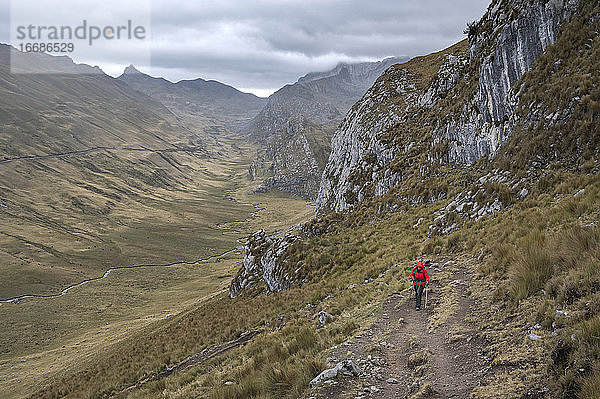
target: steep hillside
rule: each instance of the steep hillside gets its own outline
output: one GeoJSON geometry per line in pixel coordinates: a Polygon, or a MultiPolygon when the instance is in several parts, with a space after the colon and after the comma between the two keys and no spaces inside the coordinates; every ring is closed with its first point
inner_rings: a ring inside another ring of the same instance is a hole
{"type": "MultiPolygon", "coordinates": [[[[333,137],[331,154],[323,174],[316,210],[318,224],[322,225],[321,218],[356,217],[360,212],[351,212],[352,208],[362,203],[361,212],[404,212],[412,207],[443,202],[428,230],[428,238],[451,233],[463,225],[493,214],[526,199],[530,193],[553,189],[560,182],[554,172],[596,173],[599,144],[596,132],[598,121],[597,107],[598,85],[594,80],[597,56],[595,45],[598,36],[593,4],[585,2],[511,3],[496,0],[482,19],[468,26],[469,44],[464,41],[442,51],[391,67],[350,111],[333,137]]],[[[264,267],[253,262],[234,282],[231,293],[237,295],[239,285],[249,273],[259,276],[264,267]]],[[[284,275],[273,258],[269,263],[269,274],[284,275]]],[[[316,234],[306,226],[296,235],[310,237],[316,234]]],[[[280,237],[271,241],[277,246],[289,238],[280,237]]],[[[267,286],[290,286],[271,282],[267,286]]]]}
{"type": "Polygon", "coordinates": [[[0,117],[3,133],[0,139],[0,159],[16,158],[21,156],[44,155],[85,150],[95,147],[145,147],[159,149],[174,149],[176,145],[199,147],[201,143],[198,136],[180,126],[173,114],[162,105],[98,70],[85,65],[75,65],[68,57],[53,57],[42,54],[23,54],[5,45],[0,45],[0,106],[3,111],[0,117]],[[12,60],[20,65],[41,65],[53,73],[37,74],[10,74],[10,51],[14,51],[12,60]],[[67,74],[59,73],[65,69],[67,74]]]}
{"type": "Polygon", "coordinates": [[[258,160],[252,165],[249,175],[251,179],[266,178],[256,191],[268,191],[274,189],[293,193],[308,199],[315,199],[321,174],[329,152],[332,133],[344,114],[365,92],[385,69],[401,60],[397,58],[389,58],[378,62],[354,64],[340,64],[330,71],[319,73],[311,73],[301,78],[294,84],[285,86],[270,96],[263,110],[252,120],[247,128],[255,140],[266,145],[266,152],[258,154],[258,160]]]}
{"type": "Polygon", "coordinates": [[[209,134],[218,134],[220,125],[235,126],[236,122],[245,121],[255,116],[262,108],[267,100],[248,93],[244,93],[228,85],[216,81],[200,79],[184,80],[174,83],[162,78],[155,78],[140,72],[132,65],[127,67],[122,75],[117,78],[135,89],[155,99],[196,129],[200,129],[209,134]]]}
{"type": "MultiPolygon", "coordinates": [[[[332,143],[333,150],[325,169],[317,203],[317,212],[338,211],[343,210],[370,196],[383,194],[398,183],[410,179],[412,172],[421,177],[429,177],[433,172],[431,167],[441,164],[471,164],[483,157],[496,155],[502,144],[508,140],[518,123],[529,124],[515,113],[523,93],[511,90],[523,75],[530,70],[545,48],[556,40],[561,22],[574,12],[578,2],[509,2],[496,1],[480,21],[469,26],[469,47],[454,47],[445,52],[397,66],[379,79],[375,85],[354,107],[334,137],[332,143]]],[[[416,200],[425,202],[437,199],[435,194],[416,200]]],[[[409,189],[410,184],[403,184],[403,190],[409,189]]],[[[416,193],[406,192],[416,197],[416,193]]]]}
{"type": "Polygon", "coordinates": [[[133,397],[288,398],[402,397],[415,398],[473,397],[478,398],[596,398],[600,396],[600,229],[599,124],[600,6],[596,0],[495,0],[481,20],[467,26],[468,41],[388,69],[349,112],[334,136],[331,154],[323,174],[315,219],[274,236],[260,231],[247,238],[243,263],[227,292],[116,346],[83,367],[50,379],[33,397],[53,397],[62,393],[133,397]],[[430,258],[431,283],[428,310],[415,313],[408,275],[416,257],[430,258]]]}
{"type": "MultiPolygon", "coordinates": [[[[233,206],[224,196],[225,187],[234,184],[230,174],[247,161],[240,155],[242,148],[230,151],[230,158],[225,161],[205,148],[200,136],[185,126],[165,106],[95,68],[75,64],[67,57],[20,53],[2,44],[0,51],[0,216],[1,267],[3,278],[0,284],[0,300],[27,294],[53,294],[70,285],[102,274],[109,266],[140,263],[170,263],[175,257],[198,258],[198,249],[191,244],[198,239],[184,233],[182,229],[207,232],[216,215],[219,221],[235,220],[253,211],[251,206],[233,206]],[[43,68],[53,73],[17,74],[10,72],[9,50],[20,66],[43,68]],[[200,204],[212,196],[213,210],[208,217],[200,204]],[[170,249],[158,250],[156,245],[163,245],[165,239],[171,241],[170,249]]],[[[204,253],[230,248],[232,237],[206,241],[204,253]]],[[[224,138],[222,150],[230,149],[224,138]]]]}
{"type": "MultiPolygon", "coordinates": [[[[484,331],[478,337],[487,340],[485,352],[494,365],[510,364],[503,377],[493,372],[474,393],[476,397],[555,397],[596,397],[598,384],[597,339],[592,335],[598,332],[597,284],[600,278],[597,248],[599,150],[598,125],[599,83],[597,77],[600,10],[596,1],[518,2],[495,1],[481,20],[468,26],[469,43],[463,42],[443,51],[391,67],[349,112],[332,139],[332,152],[323,175],[317,206],[317,220],[278,236],[255,235],[248,241],[245,263],[229,289],[232,298],[258,290],[276,292],[301,286],[314,279],[338,278],[362,266],[366,284],[383,276],[390,266],[372,269],[377,260],[363,261],[363,250],[379,259],[395,259],[397,252],[385,247],[392,220],[401,220],[408,230],[422,231],[420,239],[405,231],[396,233],[400,241],[412,236],[415,241],[398,256],[424,254],[447,256],[466,255],[473,266],[465,270],[477,276],[466,282],[484,293],[480,295],[469,289],[469,294],[486,305],[471,306],[469,319],[484,331]],[[382,230],[379,238],[362,238],[371,245],[356,240],[357,250],[341,249],[351,233],[346,229],[359,229],[371,224],[382,230]],[[547,347],[528,344],[544,338],[547,347]],[[531,368],[531,373],[518,373],[518,367],[531,368]],[[484,310],[486,306],[500,313],[493,315],[484,310]]],[[[435,309],[430,323],[442,317],[435,309]]],[[[417,386],[426,390],[423,379],[417,378],[417,386]]],[[[338,397],[325,390],[324,397],[338,397]]]]}

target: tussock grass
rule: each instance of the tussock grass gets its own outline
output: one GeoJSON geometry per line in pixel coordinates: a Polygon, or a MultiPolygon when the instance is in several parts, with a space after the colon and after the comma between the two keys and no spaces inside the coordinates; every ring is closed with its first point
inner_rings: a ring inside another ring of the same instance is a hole
{"type": "Polygon", "coordinates": [[[554,348],[552,355],[553,361],[549,369],[552,376],[552,390],[557,396],[583,398],[596,397],[597,371],[600,366],[600,276],[600,228],[588,221],[597,222],[600,214],[597,191],[600,182],[597,175],[583,178],[579,175],[563,175],[560,184],[555,186],[553,195],[559,192],[569,197],[556,201],[549,201],[544,193],[530,199],[531,204],[518,204],[494,226],[490,226],[485,230],[489,237],[503,237],[488,244],[489,258],[480,268],[480,273],[490,276],[498,281],[493,299],[513,306],[535,306],[535,320],[545,329],[558,332],[556,338],[550,339],[554,348]],[[569,316],[562,316],[554,312],[561,309],[566,310],[569,316]],[[587,190],[584,195],[572,196],[583,187],[587,190]]]}
{"type": "Polygon", "coordinates": [[[543,233],[536,231],[526,237],[516,258],[511,264],[509,268],[509,274],[511,281],[511,294],[514,299],[522,299],[539,290],[543,287],[546,282],[552,275],[553,271],[554,259],[546,245],[546,239],[543,233]]]}
{"type": "Polygon", "coordinates": [[[431,353],[428,349],[424,349],[420,351],[413,354],[409,356],[408,362],[408,366],[412,368],[417,368],[415,367],[421,366],[427,363],[429,360],[431,353]]]}
{"type": "MultiPolygon", "coordinates": [[[[529,370],[519,368],[497,372],[485,387],[491,394],[520,392],[529,383],[551,375],[553,393],[558,397],[594,397],[598,384],[600,285],[597,227],[587,225],[600,219],[598,196],[600,180],[594,173],[598,147],[598,90],[596,68],[598,41],[574,58],[570,52],[578,52],[591,29],[578,19],[571,34],[560,38],[523,81],[523,105],[543,103],[548,110],[567,109],[575,93],[560,89],[564,85],[591,93],[574,106],[573,120],[550,130],[544,126],[519,129],[492,166],[507,164],[500,168],[521,171],[536,153],[554,160],[555,154],[577,155],[577,167],[564,170],[559,166],[540,172],[540,178],[525,201],[514,201],[512,190],[500,184],[487,190],[501,197],[511,209],[476,223],[468,223],[450,236],[427,239],[427,228],[439,206],[427,204],[453,195],[466,187],[470,174],[443,168],[421,172],[414,165],[426,164],[424,153],[418,146],[393,166],[403,171],[403,184],[380,198],[369,198],[348,213],[334,213],[310,223],[325,234],[292,244],[284,256],[290,272],[301,266],[304,281],[287,291],[265,296],[259,287],[247,295],[231,300],[223,295],[149,328],[90,360],[79,369],[54,380],[33,397],[80,396],[110,396],[123,387],[207,347],[236,337],[246,329],[262,327],[266,331],[247,346],[144,388],[137,397],[166,397],[181,390],[187,397],[248,398],[300,397],[310,379],[325,367],[327,349],[349,339],[357,327],[353,320],[362,310],[380,303],[388,294],[406,287],[409,263],[419,254],[466,253],[472,259],[480,255],[489,257],[476,279],[494,285],[496,303],[483,302],[498,311],[492,326],[501,329],[513,314],[526,317],[525,308],[548,329],[564,328],[553,337],[545,330],[544,343],[555,346],[547,376],[541,360],[529,370]],[[316,332],[314,319],[320,309],[336,315],[335,320],[316,332]],[[571,60],[561,74],[548,74],[558,58],[571,60]],[[568,310],[571,317],[556,315],[556,309],[568,310]],[[574,197],[573,193],[585,187],[585,194],[574,197]],[[286,316],[283,326],[277,321],[283,312],[286,316]],[[414,228],[415,221],[423,216],[424,221],[414,228]],[[384,210],[397,204],[394,213],[384,210]],[[308,299],[316,306],[307,310],[308,299]]],[[[523,326],[532,320],[518,320],[517,327],[503,335],[488,329],[489,337],[504,337],[491,348],[497,366],[527,364],[526,356],[545,350],[532,342],[523,355],[523,326]]],[[[449,105],[446,116],[463,111],[464,100],[476,89],[477,65],[470,65],[469,79],[439,103],[439,108],[449,105]]],[[[426,86],[444,58],[440,56],[414,60],[419,86],[426,86]]],[[[402,141],[417,137],[427,143],[431,127],[413,131],[397,125],[390,133],[390,140],[402,141]]],[[[591,0],[582,0],[583,15],[591,16],[599,6],[591,0]]],[[[413,357],[413,363],[426,363],[423,352],[413,357]]],[[[424,384],[421,394],[432,395],[431,385],[424,384]]]]}
{"type": "MultiPolygon", "coordinates": [[[[294,243],[285,255],[291,270],[301,264],[308,280],[284,292],[264,296],[259,289],[233,300],[220,296],[167,321],[158,329],[152,328],[117,346],[62,380],[55,380],[36,397],[52,397],[64,392],[93,396],[111,394],[141,377],[181,360],[207,346],[234,338],[247,329],[261,327],[267,331],[246,346],[212,361],[143,388],[135,397],[163,397],[177,397],[176,392],[186,392],[178,397],[211,396],[217,398],[268,398],[301,396],[310,380],[326,367],[327,349],[348,340],[363,324],[356,318],[362,311],[377,304],[390,293],[405,288],[410,263],[426,242],[437,241],[440,253],[447,253],[449,247],[456,253],[487,254],[489,259],[479,271],[498,282],[498,301],[525,306],[541,303],[538,317],[545,328],[552,328],[552,323],[565,328],[566,340],[576,330],[580,330],[578,341],[565,350],[564,361],[555,363],[556,370],[574,369],[577,358],[589,360],[582,367],[592,372],[596,351],[592,337],[595,328],[592,320],[599,310],[597,249],[598,232],[596,227],[586,226],[584,220],[597,220],[599,212],[595,197],[600,180],[592,175],[570,186],[572,194],[584,186],[587,191],[576,199],[588,205],[580,220],[562,206],[563,202],[552,200],[554,193],[531,196],[528,203],[519,202],[500,216],[469,225],[446,237],[426,239],[427,221],[423,227],[413,228],[414,221],[432,212],[434,205],[422,205],[402,213],[394,213],[381,217],[371,205],[356,209],[351,217],[333,213],[315,224],[327,234],[294,243]],[[316,331],[316,315],[320,309],[335,315],[335,321],[316,331]],[[555,319],[554,310],[562,306],[575,306],[578,310],[573,318],[555,319]],[[544,301],[538,300],[545,288],[549,297],[544,301]],[[285,314],[284,325],[277,321],[281,314],[285,314]],[[573,297],[573,284],[581,295],[573,297]],[[317,308],[306,309],[308,301],[317,308]],[[234,385],[224,385],[225,381],[232,381],[234,385]]],[[[566,377],[556,378],[556,391],[576,384],[582,387],[588,377],[572,374],[570,380],[566,377]]]]}
{"type": "Polygon", "coordinates": [[[430,382],[426,381],[416,394],[410,396],[410,399],[424,399],[431,398],[435,397],[436,393],[432,386],[430,382]]]}
{"type": "Polygon", "coordinates": [[[596,369],[593,374],[586,378],[581,386],[581,390],[578,396],[582,399],[594,399],[600,397],[600,370],[596,369]]]}

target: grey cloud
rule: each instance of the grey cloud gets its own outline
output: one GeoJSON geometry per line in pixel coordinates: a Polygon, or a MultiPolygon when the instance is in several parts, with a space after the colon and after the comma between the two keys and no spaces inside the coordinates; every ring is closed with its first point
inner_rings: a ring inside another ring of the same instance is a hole
{"type": "Polygon", "coordinates": [[[225,0],[221,1],[181,2],[156,4],[153,10],[153,36],[157,39],[153,46],[152,67],[175,79],[193,71],[204,77],[221,79],[228,83],[244,87],[276,88],[287,82],[293,82],[301,75],[314,70],[324,70],[333,66],[339,61],[374,60],[393,55],[416,56],[441,49],[464,38],[462,31],[468,21],[481,17],[489,0],[460,0],[450,2],[446,0],[400,1],[379,0],[371,1],[337,0],[243,1],[225,0]],[[171,42],[178,40],[185,42],[184,48],[171,42]]]}
{"type": "MultiPolygon", "coordinates": [[[[340,61],[351,62],[380,59],[387,56],[416,56],[439,50],[464,38],[462,31],[467,23],[482,16],[489,0],[259,0],[153,0],[152,5],[152,56],[150,65],[136,65],[143,71],[172,80],[200,78],[219,80],[237,87],[260,89],[276,89],[309,72],[329,69],[340,61]]],[[[103,60],[90,60],[113,73],[125,65],[122,54],[107,51],[103,60]]],[[[8,27],[3,22],[0,37],[4,42],[8,42],[8,27]]],[[[0,11],[7,11],[8,0],[0,0],[0,11]]]]}

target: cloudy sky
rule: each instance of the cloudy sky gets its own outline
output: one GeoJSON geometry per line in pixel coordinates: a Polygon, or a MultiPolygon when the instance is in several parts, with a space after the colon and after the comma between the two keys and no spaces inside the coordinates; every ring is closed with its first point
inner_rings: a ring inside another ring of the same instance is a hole
{"type": "MultiPolygon", "coordinates": [[[[489,0],[252,0],[185,0],[116,2],[113,9],[105,0],[96,2],[104,15],[110,10],[122,10],[125,3],[138,22],[149,23],[150,40],[142,50],[151,57],[136,57],[137,50],[123,48],[119,51],[99,51],[100,45],[95,46],[96,53],[76,54],[76,61],[97,64],[110,75],[118,75],[126,65],[132,62],[142,71],[174,81],[199,77],[225,82],[243,90],[265,95],[309,72],[328,70],[340,61],[351,62],[381,59],[388,56],[416,56],[442,49],[464,38],[462,31],[468,22],[479,18],[487,7],[489,0]]],[[[78,9],[73,4],[86,5],[82,10],[90,10],[91,0],[63,0],[56,2],[36,0],[44,4],[53,3],[52,10],[43,12],[46,19],[61,11],[78,9]]],[[[32,15],[41,8],[30,1],[14,0],[10,8],[14,15],[32,15]]],[[[1,42],[9,42],[17,18],[13,17],[11,21],[3,22],[0,37],[1,42]]],[[[8,0],[0,0],[0,15],[8,15],[8,0]]],[[[92,11],[81,11],[88,14],[74,18],[93,20],[92,11]]],[[[103,15],[103,21],[118,20],[117,15],[113,18],[103,15]]]]}

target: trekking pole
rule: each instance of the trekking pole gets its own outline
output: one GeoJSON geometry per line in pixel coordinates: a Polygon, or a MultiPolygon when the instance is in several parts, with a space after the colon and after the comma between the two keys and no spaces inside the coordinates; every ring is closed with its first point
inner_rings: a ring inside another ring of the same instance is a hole
{"type": "Polygon", "coordinates": [[[428,290],[428,284],[426,284],[425,291],[426,292],[425,307],[424,307],[426,310],[427,306],[428,290]]]}

